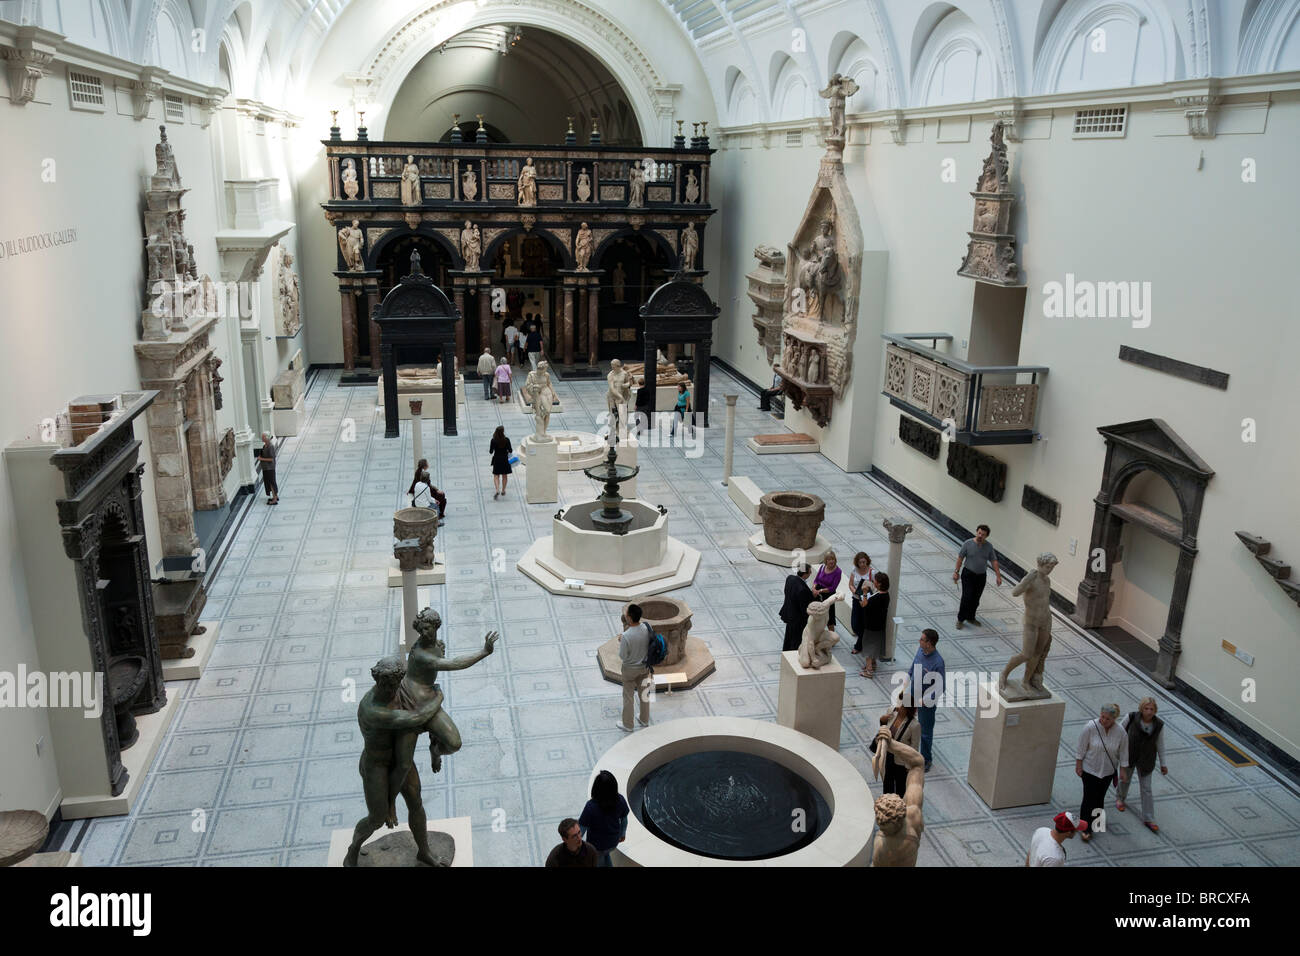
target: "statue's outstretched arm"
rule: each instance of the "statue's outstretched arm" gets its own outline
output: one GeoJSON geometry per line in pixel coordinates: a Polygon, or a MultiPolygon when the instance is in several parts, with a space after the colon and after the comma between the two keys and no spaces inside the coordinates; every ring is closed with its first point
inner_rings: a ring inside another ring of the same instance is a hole
{"type": "Polygon", "coordinates": [[[924,759],[914,748],[891,737],[888,741],[888,746],[896,761],[904,766],[907,770],[904,800],[908,807],[914,807],[919,811],[922,806],[925,771],[924,766],[924,759]]]}

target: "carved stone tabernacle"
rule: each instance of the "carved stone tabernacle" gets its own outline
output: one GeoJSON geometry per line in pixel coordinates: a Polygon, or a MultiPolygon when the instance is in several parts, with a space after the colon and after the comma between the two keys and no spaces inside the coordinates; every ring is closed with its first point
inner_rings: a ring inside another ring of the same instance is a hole
{"type": "Polygon", "coordinates": [[[1000,120],[994,123],[990,139],[993,149],[985,161],[975,191],[970,194],[975,200],[974,219],[966,254],[958,271],[959,275],[1004,286],[1015,286],[1021,284],[1016,261],[1016,238],[1011,229],[1011,215],[1014,196],[1009,186],[1007,149],[1004,139],[1004,123],[1000,120]]]}

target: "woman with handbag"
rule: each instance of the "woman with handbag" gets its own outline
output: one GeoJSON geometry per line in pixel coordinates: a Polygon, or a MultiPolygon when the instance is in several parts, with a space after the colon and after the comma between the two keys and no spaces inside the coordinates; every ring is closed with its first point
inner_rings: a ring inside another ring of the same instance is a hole
{"type": "Polygon", "coordinates": [[[498,425],[490,442],[490,448],[495,491],[494,499],[505,495],[508,478],[512,471],[510,460],[512,453],[512,445],[504,431],[504,426],[498,425]]]}
{"type": "MultiPolygon", "coordinates": [[[[919,752],[921,733],[920,723],[916,718],[916,707],[903,705],[900,698],[895,698],[893,707],[879,718],[882,726],[889,726],[892,737],[919,752]]],[[[882,780],[883,794],[894,793],[901,797],[905,794],[907,769],[897,763],[891,753],[886,756],[885,771],[882,780]]],[[[877,748],[877,739],[873,739],[868,749],[874,754],[877,748]]]]}
{"type": "Polygon", "coordinates": [[[1104,816],[1104,804],[1106,792],[1112,783],[1119,785],[1121,778],[1127,781],[1129,770],[1128,734],[1118,725],[1119,707],[1114,703],[1101,706],[1099,717],[1085,725],[1077,743],[1075,772],[1083,781],[1083,797],[1080,810],[1080,820],[1088,823],[1089,829],[1079,835],[1088,843],[1097,829],[1098,816],[1104,816]]]}

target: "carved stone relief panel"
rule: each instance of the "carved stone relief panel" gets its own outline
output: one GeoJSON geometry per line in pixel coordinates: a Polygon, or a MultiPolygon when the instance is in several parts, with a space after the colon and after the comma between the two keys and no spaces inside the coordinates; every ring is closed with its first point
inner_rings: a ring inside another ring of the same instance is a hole
{"type": "Polygon", "coordinates": [[[953,441],[948,443],[947,470],[949,475],[995,503],[1001,501],[1005,493],[1007,467],[1005,463],[971,447],[953,441]]]}
{"type": "Polygon", "coordinates": [[[977,427],[980,431],[1033,429],[1038,389],[1038,384],[1021,385],[986,385],[981,389],[980,411],[977,427]]]}
{"type": "Polygon", "coordinates": [[[900,415],[898,434],[903,443],[927,456],[934,461],[939,459],[941,445],[941,433],[905,415],[900,415]]]}
{"type": "Polygon", "coordinates": [[[1033,514],[1055,526],[1059,526],[1061,509],[1059,502],[1027,484],[1023,486],[1022,501],[1022,507],[1033,514]]]}

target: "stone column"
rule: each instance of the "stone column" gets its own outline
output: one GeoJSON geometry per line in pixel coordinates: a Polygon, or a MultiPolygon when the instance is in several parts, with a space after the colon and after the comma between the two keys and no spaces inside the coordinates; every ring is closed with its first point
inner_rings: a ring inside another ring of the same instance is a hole
{"type": "Polygon", "coordinates": [[[708,428],[710,381],[711,339],[704,339],[695,344],[694,353],[694,381],[695,391],[693,407],[695,411],[695,421],[708,428]]]}
{"type": "Polygon", "coordinates": [[[394,555],[398,561],[399,568],[402,573],[402,596],[403,600],[402,623],[402,639],[401,650],[409,650],[418,638],[413,623],[418,613],[418,597],[417,572],[422,549],[418,539],[413,538],[397,541],[394,546],[394,555]]]}
{"type": "Polygon", "coordinates": [[[422,436],[422,400],[412,399],[409,403],[412,419],[413,444],[414,452],[414,463],[417,468],[420,461],[423,457],[422,436]]]}
{"type": "Polygon", "coordinates": [[[575,352],[584,351],[588,340],[587,321],[589,312],[587,303],[588,291],[585,284],[579,286],[577,290],[577,330],[575,352]]]}
{"type": "Polygon", "coordinates": [[[905,536],[913,530],[913,526],[899,518],[886,518],[882,521],[889,538],[890,546],[887,568],[890,584],[890,600],[889,615],[886,622],[885,645],[882,660],[893,660],[895,647],[895,619],[898,615],[900,595],[902,547],[905,536]]]}
{"type": "MultiPolygon", "coordinates": [[[[653,429],[655,425],[654,416],[656,411],[657,397],[657,341],[651,334],[647,333],[644,338],[644,350],[643,357],[644,367],[647,371],[648,395],[648,404],[645,410],[648,421],[648,427],[653,429]]],[[[632,402],[634,410],[636,405],[636,390],[634,385],[632,389],[632,402]]]]}
{"type": "Polygon", "coordinates": [[[491,299],[490,280],[485,278],[480,280],[478,284],[479,310],[479,323],[480,333],[479,349],[480,355],[483,348],[491,347],[495,355],[496,351],[492,339],[491,316],[491,299]]]}
{"type": "Polygon", "coordinates": [[[599,332],[598,310],[599,302],[599,279],[595,277],[589,280],[588,297],[588,367],[595,368],[598,364],[599,332]]]}
{"type": "Polygon", "coordinates": [[[385,426],[385,438],[398,438],[400,434],[398,424],[399,411],[397,401],[395,357],[392,342],[382,345],[383,382],[384,392],[385,426]]]}
{"type": "MultiPolygon", "coordinates": [[[[381,335],[380,328],[374,318],[376,308],[371,308],[368,312],[368,328],[371,364],[371,371],[378,371],[381,367],[381,358],[380,345],[381,335]]],[[[375,296],[377,300],[377,287],[375,296]]],[[[360,289],[356,293],[360,295],[360,289]]],[[[358,307],[354,304],[354,310],[358,307]]]]}
{"type": "Polygon", "coordinates": [[[735,410],[738,394],[729,394],[724,396],[727,408],[726,417],[726,426],[724,452],[724,476],[722,482],[724,486],[729,485],[733,464],[733,450],[735,419],[735,410]]]}
{"type": "Polygon", "coordinates": [[[672,342],[666,345],[666,357],[670,363],[675,363],[678,357],[678,345],[676,342],[672,342]]]}
{"type": "MultiPolygon", "coordinates": [[[[455,354],[462,368],[465,364],[464,345],[465,286],[457,282],[454,288],[454,303],[459,316],[456,322],[455,331],[455,354]]],[[[446,363],[443,368],[452,368],[453,383],[455,379],[455,363],[446,363]]]]}
{"type": "Polygon", "coordinates": [[[574,362],[574,304],[573,287],[566,283],[564,287],[563,314],[562,326],[563,330],[563,363],[567,366],[572,366],[574,362]]]}
{"type": "Polygon", "coordinates": [[[356,303],[350,288],[345,285],[340,285],[344,366],[345,371],[353,371],[355,367],[355,352],[357,329],[356,303]]]}
{"type": "Polygon", "coordinates": [[[1186,596],[1189,592],[1191,572],[1197,551],[1194,539],[1185,538],[1180,545],[1180,553],[1165,631],[1158,642],[1158,655],[1153,675],[1164,688],[1173,689],[1175,685],[1174,672],[1181,653],[1181,629],[1185,613],[1186,596]]]}

